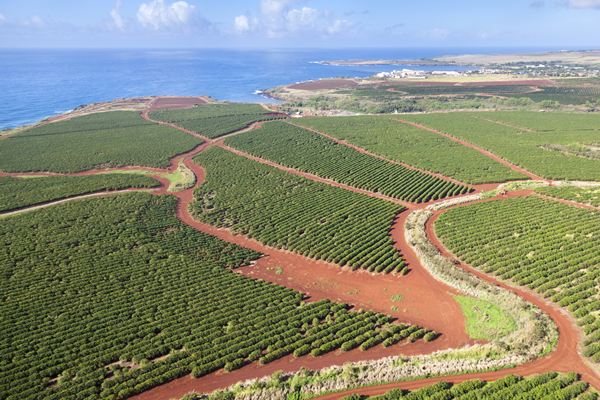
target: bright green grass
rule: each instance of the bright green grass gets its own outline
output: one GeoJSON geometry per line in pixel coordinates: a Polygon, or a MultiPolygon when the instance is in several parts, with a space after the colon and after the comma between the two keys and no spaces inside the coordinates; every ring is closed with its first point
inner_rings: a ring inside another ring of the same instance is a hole
{"type": "Polygon", "coordinates": [[[492,340],[507,335],[517,330],[514,319],[503,313],[500,308],[486,301],[476,299],[468,297],[454,295],[454,297],[460,304],[462,311],[466,318],[467,332],[471,338],[492,340]]]}

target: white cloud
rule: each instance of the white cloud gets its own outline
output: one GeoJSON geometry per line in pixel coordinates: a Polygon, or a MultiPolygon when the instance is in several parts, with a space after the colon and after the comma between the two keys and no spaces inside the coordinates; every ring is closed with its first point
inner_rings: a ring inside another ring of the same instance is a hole
{"type": "Polygon", "coordinates": [[[235,27],[236,32],[240,33],[240,34],[244,32],[249,30],[249,20],[246,16],[242,15],[241,16],[235,17],[234,27],[235,27]]]}
{"type": "Polygon", "coordinates": [[[125,25],[126,21],[125,20],[120,14],[120,8],[122,4],[122,0],[116,0],[115,6],[113,8],[110,12],[110,15],[112,19],[112,21],[115,27],[120,30],[123,31],[125,30],[125,25]]]}
{"type": "Polygon", "coordinates": [[[386,27],[383,31],[387,34],[394,35],[401,35],[403,34],[400,28],[404,27],[405,25],[404,23],[400,23],[390,27],[386,27]]]}
{"type": "Polygon", "coordinates": [[[265,15],[278,16],[282,14],[288,10],[288,6],[293,4],[304,3],[304,0],[261,0],[260,6],[260,10],[261,14],[265,15]]]}
{"type": "Polygon", "coordinates": [[[341,33],[350,29],[356,26],[356,23],[346,20],[335,20],[333,23],[326,26],[327,33],[331,35],[341,33]]]}
{"type": "Polygon", "coordinates": [[[432,29],[434,30],[425,31],[421,31],[418,36],[423,37],[430,38],[436,40],[441,40],[445,39],[452,33],[450,30],[444,29],[432,29]]]}
{"type": "Polygon", "coordinates": [[[567,4],[566,3],[567,7],[572,8],[576,8],[580,9],[591,8],[600,9],[600,0],[569,0],[567,4]]]}
{"type": "Polygon", "coordinates": [[[502,33],[504,32],[497,30],[489,32],[487,31],[481,31],[476,34],[476,35],[479,39],[484,40],[491,38],[495,38],[500,36],[504,34],[502,33]]]}
{"type": "Polygon", "coordinates": [[[194,18],[196,11],[196,7],[184,1],[180,1],[170,4],[164,2],[164,0],[155,0],[150,3],[145,3],[141,4],[136,15],[137,19],[143,27],[152,29],[156,31],[163,30],[171,31],[189,27],[194,24],[194,18]]]}
{"type": "Polygon", "coordinates": [[[0,12],[0,23],[3,23],[7,21],[6,17],[2,14],[0,12]]]}
{"type": "Polygon", "coordinates": [[[259,8],[261,16],[252,18],[242,15],[235,18],[233,27],[236,33],[241,34],[249,32],[273,38],[279,38],[292,35],[321,36],[340,34],[355,26],[355,23],[345,20],[334,20],[333,15],[330,11],[323,11],[309,7],[293,8],[296,4],[305,3],[305,0],[261,0],[259,8]]]}
{"type": "Polygon", "coordinates": [[[30,19],[34,26],[40,29],[47,27],[47,25],[39,16],[35,15],[33,15],[30,19]]]}
{"type": "Polygon", "coordinates": [[[286,16],[286,21],[289,32],[295,32],[307,27],[311,26],[315,21],[315,20],[321,16],[321,14],[318,10],[307,7],[303,7],[301,10],[293,9],[288,12],[286,16]]]}

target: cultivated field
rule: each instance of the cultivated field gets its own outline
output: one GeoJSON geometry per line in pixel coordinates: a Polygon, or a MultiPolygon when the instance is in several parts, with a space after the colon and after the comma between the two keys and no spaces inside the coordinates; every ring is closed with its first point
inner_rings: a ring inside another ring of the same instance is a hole
{"type": "MultiPolygon", "coordinates": [[[[597,148],[600,141],[597,113],[470,112],[292,119],[255,104],[216,103],[207,97],[169,97],[149,98],[138,111],[99,112],[44,124],[0,139],[0,285],[3,296],[0,306],[0,399],[311,399],[596,399],[600,383],[600,319],[598,234],[600,227],[597,148]]],[[[358,96],[451,96],[450,87],[400,86],[354,88],[358,96]]],[[[488,85],[487,91],[499,97],[540,90],[517,85],[488,85]]],[[[460,95],[474,95],[482,86],[459,86],[460,95]]]]}

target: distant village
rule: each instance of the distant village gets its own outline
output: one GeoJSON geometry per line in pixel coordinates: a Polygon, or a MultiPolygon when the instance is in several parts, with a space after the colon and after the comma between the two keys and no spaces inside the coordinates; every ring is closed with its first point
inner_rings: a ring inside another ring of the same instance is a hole
{"type": "Polygon", "coordinates": [[[486,68],[463,71],[424,71],[404,69],[390,72],[382,72],[375,75],[376,78],[393,79],[425,79],[431,76],[467,76],[475,74],[514,74],[525,75],[531,77],[538,77],[542,76],[551,77],[595,77],[599,76],[600,70],[582,66],[577,66],[553,64],[541,64],[537,65],[508,65],[496,69],[486,68]]]}
{"type": "Polygon", "coordinates": [[[400,71],[398,69],[391,72],[382,72],[375,75],[376,77],[381,78],[397,78],[420,79],[425,79],[429,75],[435,75],[458,76],[465,75],[466,71],[462,72],[452,71],[423,71],[404,69],[400,71]]]}

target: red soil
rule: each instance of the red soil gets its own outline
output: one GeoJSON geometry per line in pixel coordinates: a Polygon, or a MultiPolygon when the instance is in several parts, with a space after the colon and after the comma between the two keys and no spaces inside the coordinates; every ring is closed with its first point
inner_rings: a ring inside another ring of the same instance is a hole
{"type": "Polygon", "coordinates": [[[319,80],[297,84],[287,86],[288,89],[305,90],[309,90],[314,91],[318,90],[339,88],[345,86],[358,86],[358,83],[353,80],[343,79],[323,79],[319,80]]]}
{"type": "Polygon", "coordinates": [[[170,109],[179,109],[192,108],[196,104],[202,104],[207,103],[204,99],[197,97],[160,97],[153,101],[149,109],[151,110],[170,109]]]}

